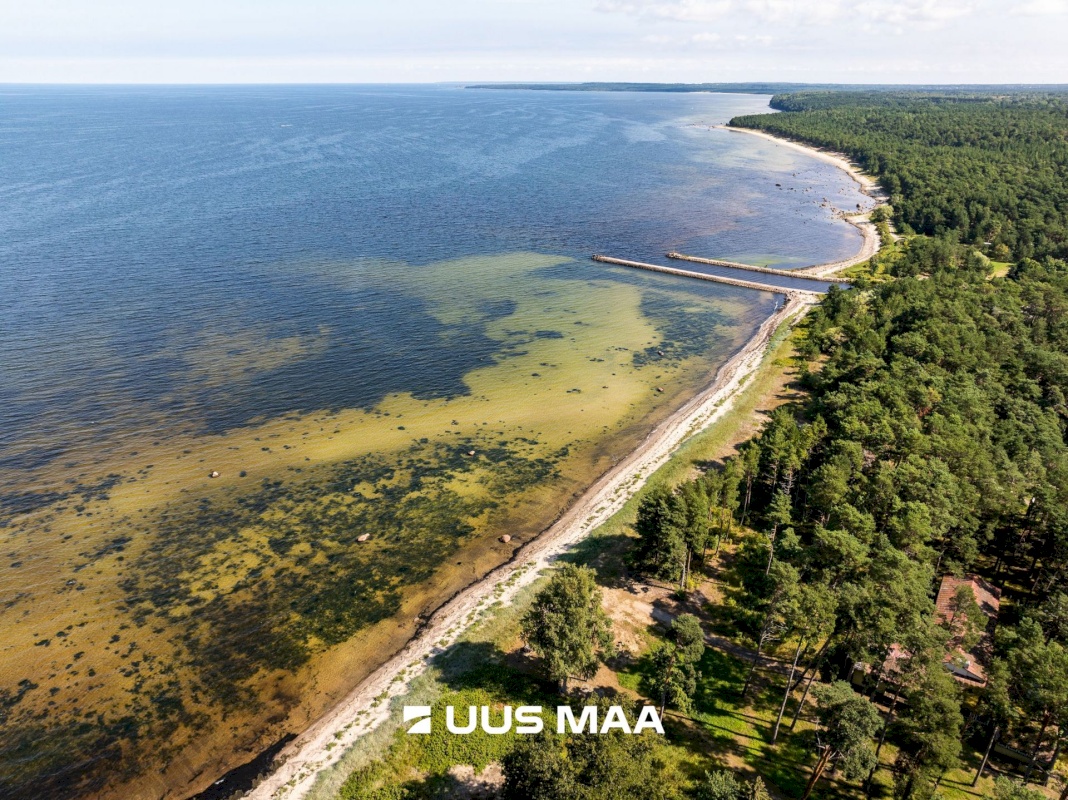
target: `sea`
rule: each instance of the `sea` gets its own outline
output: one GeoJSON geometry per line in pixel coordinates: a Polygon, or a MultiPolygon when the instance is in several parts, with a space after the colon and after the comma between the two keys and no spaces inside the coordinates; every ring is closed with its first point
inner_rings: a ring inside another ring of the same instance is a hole
{"type": "Polygon", "coordinates": [[[871,203],[841,170],[774,142],[717,127],[736,115],[768,111],[768,97],[755,95],[477,90],[457,86],[0,86],[0,798],[185,798],[311,722],[400,647],[445,599],[511,556],[713,375],[782,301],[774,294],[592,263],[592,253],[664,264],[667,251],[787,268],[842,259],[859,250],[860,234],[834,213],[871,203]]]}

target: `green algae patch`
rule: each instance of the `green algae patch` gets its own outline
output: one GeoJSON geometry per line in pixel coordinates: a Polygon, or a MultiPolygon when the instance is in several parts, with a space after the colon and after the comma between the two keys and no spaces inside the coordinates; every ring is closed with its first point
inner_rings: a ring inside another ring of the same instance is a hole
{"type": "MultiPolygon", "coordinates": [[[[129,780],[141,790],[187,785],[197,774],[220,775],[241,760],[238,749],[256,750],[309,723],[403,644],[434,609],[546,528],[572,500],[702,384],[761,322],[775,300],[711,284],[679,281],[534,254],[513,254],[423,265],[341,264],[299,265],[330,285],[386,285],[437,320],[435,335],[485,348],[458,386],[387,394],[370,406],[289,412],[212,435],[162,418],[160,431],[50,461],[0,498],[8,565],[0,574],[0,739],[10,743],[0,759],[0,784],[40,788],[47,773],[50,796],[131,795],[129,780]]],[[[213,336],[191,361],[196,382],[226,383],[330,352],[332,332],[324,329],[311,338],[284,338],[257,352],[263,332],[246,332],[228,344],[213,336]]]]}

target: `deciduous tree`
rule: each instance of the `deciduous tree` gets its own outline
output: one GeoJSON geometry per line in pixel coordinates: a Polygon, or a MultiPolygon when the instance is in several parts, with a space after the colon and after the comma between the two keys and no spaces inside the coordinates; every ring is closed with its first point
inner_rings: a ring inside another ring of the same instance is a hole
{"type": "Polygon", "coordinates": [[[669,705],[685,713],[692,710],[698,675],[696,666],[705,653],[704,635],[697,617],[691,614],[682,614],[673,621],[669,634],[668,640],[654,650],[653,658],[652,688],[660,702],[660,714],[669,705]]]}
{"type": "Polygon", "coordinates": [[[613,649],[611,622],[602,608],[602,593],[595,580],[595,573],[589,568],[566,564],[555,573],[546,587],[537,594],[521,625],[523,638],[543,662],[548,677],[557,683],[562,693],[566,693],[569,679],[573,677],[588,679],[596,672],[601,653],[613,649]]]}
{"type": "Polygon", "coordinates": [[[879,725],[880,719],[877,709],[868,699],[856,693],[849,684],[843,681],[833,683],[817,686],[814,693],[818,703],[817,715],[820,723],[818,739],[821,749],[819,757],[804,791],[802,800],[808,800],[817,782],[830,764],[834,763],[846,780],[853,780],[868,774],[874,761],[874,753],[870,742],[879,725]]]}

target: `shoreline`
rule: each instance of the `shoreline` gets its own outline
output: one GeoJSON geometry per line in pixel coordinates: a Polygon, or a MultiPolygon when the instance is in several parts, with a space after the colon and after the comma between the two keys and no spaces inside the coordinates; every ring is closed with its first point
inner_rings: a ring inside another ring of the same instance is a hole
{"type": "Polygon", "coordinates": [[[748,378],[759,367],[771,338],[780,325],[802,316],[815,301],[794,296],[763,322],[755,335],[718,370],[712,382],[648,434],[639,446],[602,476],[544,532],[517,551],[514,557],[453,597],[435,611],[408,644],[352,690],[334,709],[311,725],[280,753],[281,761],[272,773],[245,795],[251,800],[297,800],[306,796],[320,771],[336,763],[351,745],[390,716],[389,697],[404,693],[410,680],[423,672],[428,660],[453,642],[489,602],[508,602],[519,589],[537,579],[541,570],[551,565],[558,556],[614,515],[683,442],[724,415],[748,378]]]}
{"type": "MultiPolygon", "coordinates": [[[[863,172],[844,155],[773,135],[761,130],[723,125],[710,126],[715,129],[752,135],[805,154],[822,162],[835,166],[850,176],[858,185],[862,193],[876,202],[876,207],[883,205],[887,199],[874,179],[863,172]]],[[[860,250],[850,258],[799,268],[790,272],[803,276],[824,277],[867,261],[877,253],[881,245],[878,232],[874,224],[870,222],[870,212],[851,214],[835,209],[837,216],[854,227],[861,233],[863,240],[860,250]]]]}
{"type": "MultiPolygon", "coordinates": [[[[435,609],[406,645],[358,684],[328,712],[313,723],[281,751],[273,771],[243,796],[252,800],[300,800],[308,795],[321,771],[335,765],[349,748],[391,716],[390,699],[406,692],[411,680],[423,672],[431,658],[453,643],[491,603],[509,602],[521,588],[531,583],[563,553],[617,513],[654,472],[669,460],[684,442],[722,417],[730,408],[749,377],[758,371],[775,332],[785,323],[796,324],[818,300],[792,293],[781,308],[766,319],[746,344],[718,369],[712,381],[650,432],[631,453],[599,477],[553,524],[517,551],[509,561],[503,563],[435,609]]],[[[747,132],[790,147],[845,170],[870,198],[881,199],[874,181],[840,156],[753,130],[715,126],[722,129],[747,132]]],[[[865,236],[860,251],[849,259],[795,270],[800,275],[826,275],[870,259],[881,245],[873,223],[841,215],[865,236]]]]}

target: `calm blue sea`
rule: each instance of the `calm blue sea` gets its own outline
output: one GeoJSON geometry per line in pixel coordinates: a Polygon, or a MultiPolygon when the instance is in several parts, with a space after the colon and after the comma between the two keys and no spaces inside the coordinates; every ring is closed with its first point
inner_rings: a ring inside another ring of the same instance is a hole
{"type": "Polygon", "coordinates": [[[414,371],[410,356],[432,342],[433,317],[379,289],[340,297],[337,286],[293,265],[356,260],[381,262],[383,269],[418,269],[429,262],[465,256],[530,251],[575,257],[581,270],[594,251],[649,261],[670,249],[718,257],[805,264],[846,256],[857,247],[857,234],[814,202],[817,194],[849,208],[857,201],[854,185],[834,168],[798,156],[787,166],[800,191],[782,192],[783,155],[754,137],[707,129],[733,116],[765,109],[767,98],[743,95],[489,91],[447,87],[353,86],[346,87],[80,88],[4,87],[0,96],[0,466],[33,469],[60,455],[64,438],[88,430],[112,437],[140,414],[187,416],[190,426],[220,429],[285,411],[370,405],[392,391],[444,395],[457,390],[464,374],[495,346],[474,329],[414,371]],[[241,388],[197,384],[190,376],[183,348],[206,330],[229,334],[250,327],[278,339],[331,329],[331,347],[241,388]]]}

